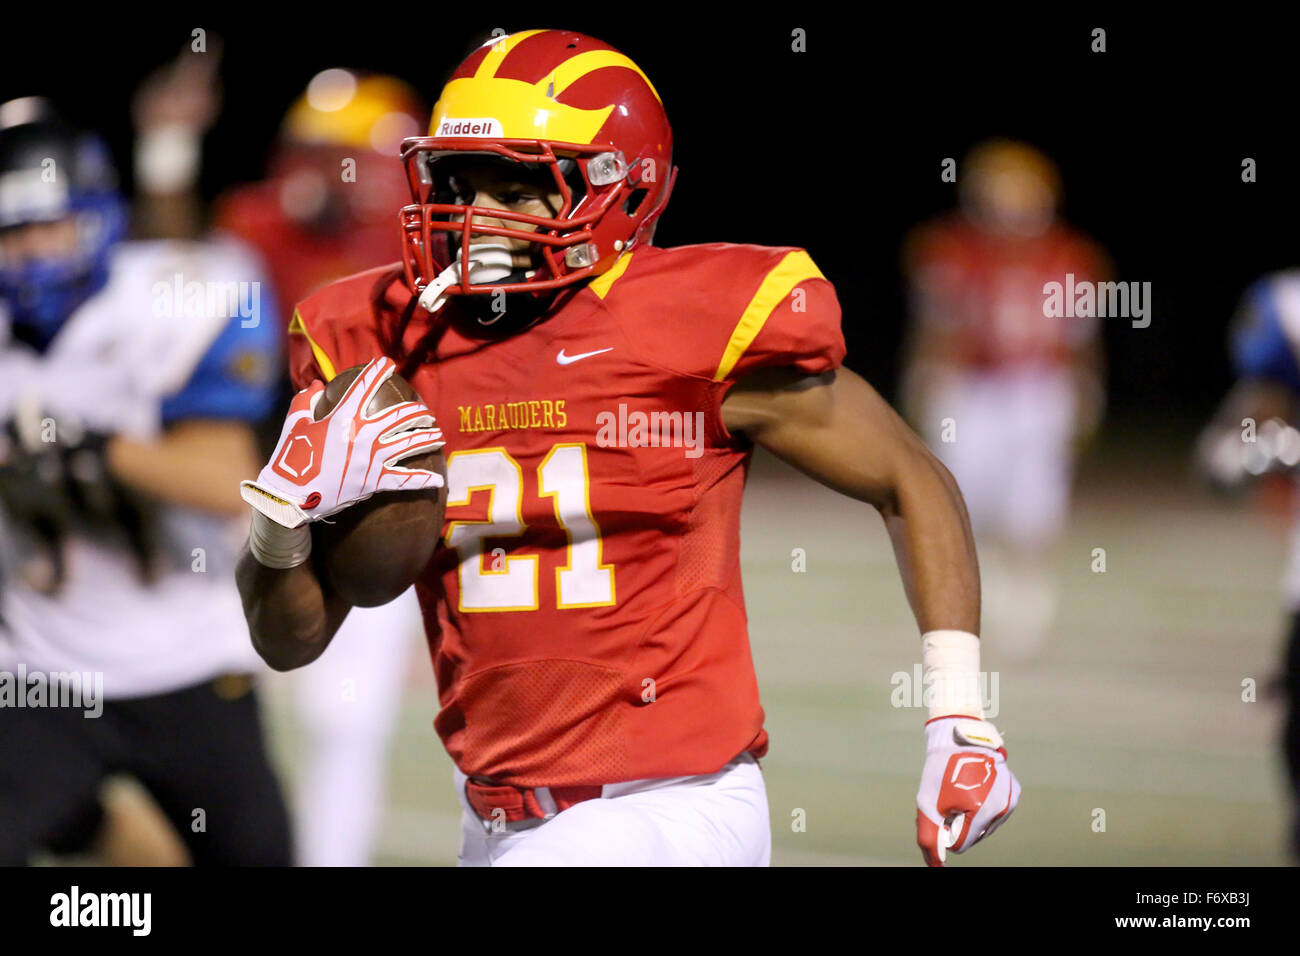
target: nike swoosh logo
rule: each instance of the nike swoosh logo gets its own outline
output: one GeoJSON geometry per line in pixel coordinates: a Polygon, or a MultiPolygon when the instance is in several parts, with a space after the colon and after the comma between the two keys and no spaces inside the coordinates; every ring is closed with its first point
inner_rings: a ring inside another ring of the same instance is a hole
{"type": "Polygon", "coordinates": [[[613,347],[567,356],[563,347],[555,359],[559,365],[567,365],[589,357],[611,351],[613,347]]]}

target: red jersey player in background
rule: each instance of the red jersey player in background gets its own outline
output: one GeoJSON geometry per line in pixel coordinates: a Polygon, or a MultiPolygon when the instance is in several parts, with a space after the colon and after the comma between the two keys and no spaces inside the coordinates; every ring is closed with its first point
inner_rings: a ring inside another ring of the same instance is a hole
{"type": "Polygon", "coordinates": [[[286,114],[268,168],[267,180],[232,189],[216,201],[215,224],[257,248],[266,260],[280,296],[294,303],[334,280],[400,257],[400,233],[393,227],[394,211],[409,199],[404,173],[393,157],[402,140],[420,130],[426,108],[417,93],[398,78],[335,68],[319,72],[286,114]]]}
{"type": "Polygon", "coordinates": [[[292,324],[291,363],[299,392],[272,462],[243,491],[254,510],[250,549],[237,574],[254,644],[273,667],[290,670],[317,659],[350,609],[318,577],[311,558],[312,524],[382,489],[439,486],[442,476],[399,464],[439,444],[445,431],[447,506],[443,543],[417,585],[441,701],[435,727],[453,760],[463,812],[463,864],[766,864],[771,827],[758,760],[769,746],[749,646],[739,567],[740,500],[754,444],[761,444],[824,483],[879,508],[894,541],[934,691],[918,800],[917,838],[928,863],[968,848],[1007,818],[1020,795],[996,730],[984,720],[979,698],[979,583],[973,542],[956,482],[865,381],[840,366],[844,351],[836,293],[804,250],[715,243],[662,250],[650,241],[673,184],[672,135],[657,92],[634,62],[596,39],[563,30],[516,33],[478,48],[454,73],[434,110],[430,134],[402,148],[416,202],[404,209],[404,262],[338,281],[299,304],[292,324]],[[423,398],[371,420],[358,412],[396,367],[423,398]],[[331,413],[311,424],[325,379],[362,362],[366,367],[331,413]],[[307,469],[288,469],[286,455],[306,438],[320,454],[307,469]]]}
{"type": "Polygon", "coordinates": [[[1105,280],[1107,267],[1098,246],[1056,218],[1061,192],[1058,170],[1042,152],[1021,143],[993,140],[975,148],[959,169],[961,210],[918,228],[909,239],[905,259],[913,300],[911,344],[905,377],[905,408],[959,482],[980,548],[987,627],[1010,654],[1029,656],[1050,632],[1058,599],[1052,553],[1067,516],[1074,440],[1096,428],[1102,403],[1101,356],[1095,319],[1045,315],[1044,285],[1074,275],[1076,282],[1105,280]]]}
{"type": "MultiPolygon", "coordinates": [[[[295,302],[334,280],[400,257],[400,232],[395,226],[396,210],[410,198],[404,172],[394,157],[402,140],[420,130],[426,109],[417,93],[399,79],[335,68],[318,72],[284,118],[265,181],[233,189],[218,200],[215,212],[216,226],[238,236],[261,252],[282,301],[295,302]]],[[[412,591],[387,606],[354,612],[319,666],[298,674],[294,686],[298,717],[307,739],[306,757],[297,787],[297,857],[302,865],[354,866],[368,864],[384,801],[387,743],[400,703],[411,642],[419,630],[419,611],[412,591]]]]}

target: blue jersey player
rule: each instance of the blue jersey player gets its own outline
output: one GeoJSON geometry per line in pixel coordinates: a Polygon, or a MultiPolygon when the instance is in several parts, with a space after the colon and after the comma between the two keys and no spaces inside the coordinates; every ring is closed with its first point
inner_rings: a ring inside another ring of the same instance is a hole
{"type": "MultiPolygon", "coordinates": [[[[1300,433],[1293,424],[1300,419],[1300,275],[1300,268],[1265,276],[1246,291],[1233,327],[1230,348],[1238,381],[1201,437],[1198,454],[1201,469],[1220,489],[1235,489],[1265,475],[1292,474],[1300,462],[1300,433]]],[[[1292,542],[1284,578],[1284,593],[1290,617],[1280,686],[1286,700],[1286,713],[1281,744],[1290,782],[1292,809],[1291,853],[1300,861],[1300,520],[1293,523],[1292,542]]]]}
{"type": "Polygon", "coordinates": [[[101,823],[100,787],[109,776],[134,776],[152,795],[197,863],[290,863],[288,815],[265,752],[251,676],[257,671],[231,575],[246,510],[234,489],[259,460],[252,426],[273,409],[278,360],[275,307],[266,299],[257,263],[236,243],[124,242],[125,210],[104,145],[63,125],[40,99],[27,98],[0,106],[0,550],[0,864],[26,863],[39,851],[82,851],[101,823]]]}

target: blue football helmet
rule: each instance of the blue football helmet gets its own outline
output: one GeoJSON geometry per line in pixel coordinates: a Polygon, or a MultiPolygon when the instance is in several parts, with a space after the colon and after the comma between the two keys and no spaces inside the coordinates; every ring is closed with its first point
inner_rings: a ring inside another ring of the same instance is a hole
{"type": "Polygon", "coordinates": [[[43,99],[31,97],[0,104],[0,232],[38,223],[74,219],[77,235],[75,250],[60,256],[24,257],[16,261],[6,256],[0,243],[0,300],[6,305],[15,334],[44,349],[73,311],[107,284],[110,250],[126,234],[127,214],[108,149],[98,137],[70,129],[57,118],[43,99]]]}

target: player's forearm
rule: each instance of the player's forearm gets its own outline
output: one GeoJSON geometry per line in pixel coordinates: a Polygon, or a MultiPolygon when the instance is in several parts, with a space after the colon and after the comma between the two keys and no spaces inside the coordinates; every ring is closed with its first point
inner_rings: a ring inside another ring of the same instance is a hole
{"type": "Polygon", "coordinates": [[[977,633],[979,616],[979,584],[975,549],[965,507],[953,477],[869,384],[852,372],[842,369],[832,375],[811,378],[779,373],[752,377],[729,393],[723,405],[723,421],[731,431],[743,430],[758,443],[832,489],[873,505],[883,515],[895,548],[904,585],[922,631],[947,628],[977,633]]]}
{"type": "Polygon", "coordinates": [[[277,670],[286,671],[311,663],[324,651],[348,611],[348,606],[325,592],[310,560],[296,567],[282,570],[264,566],[245,549],[236,568],[236,580],[254,648],[268,665],[277,670]]]}
{"type": "Polygon", "coordinates": [[[111,439],[106,450],[108,467],[119,480],[133,489],[165,502],[194,508],[229,517],[247,515],[247,507],[238,495],[239,481],[258,470],[255,441],[250,430],[240,423],[195,422],[178,425],[155,441],[141,441],[120,436],[111,439]]]}
{"type": "Polygon", "coordinates": [[[977,556],[967,514],[957,484],[945,467],[926,450],[918,448],[901,468],[892,494],[879,507],[892,541],[904,587],[921,632],[948,629],[979,633],[980,591],[977,556]]]}

